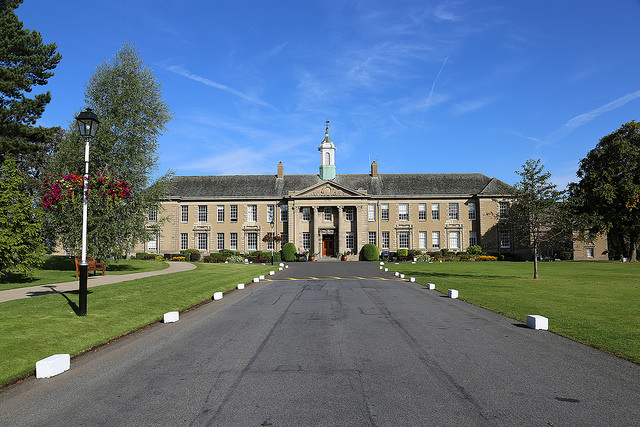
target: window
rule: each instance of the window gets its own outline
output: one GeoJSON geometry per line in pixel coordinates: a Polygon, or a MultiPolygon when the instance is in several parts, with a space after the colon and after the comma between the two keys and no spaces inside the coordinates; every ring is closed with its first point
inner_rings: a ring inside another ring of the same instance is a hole
{"type": "Polygon", "coordinates": [[[238,206],[236,205],[230,205],[230,222],[237,222],[238,218],[238,206]]]}
{"type": "Polygon", "coordinates": [[[147,244],[147,249],[151,251],[153,251],[157,250],[157,236],[155,235],[151,235],[147,244]]]}
{"type": "Polygon", "coordinates": [[[345,220],[348,221],[353,221],[354,219],[354,212],[353,207],[345,207],[345,220]]]}
{"type": "Polygon", "coordinates": [[[476,245],[478,244],[477,237],[477,233],[474,231],[470,231],[469,234],[469,245],[471,246],[476,245]]]}
{"type": "Polygon", "coordinates": [[[201,222],[207,222],[207,206],[205,205],[199,205],[198,208],[198,221],[201,222]]]}
{"type": "Polygon", "coordinates": [[[508,216],[509,202],[502,201],[500,202],[499,203],[499,211],[500,219],[506,219],[508,216]]]}
{"type": "Polygon", "coordinates": [[[418,207],[418,217],[419,221],[425,221],[427,220],[426,211],[426,204],[424,203],[420,203],[418,207]]]}
{"type": "Polygon", "coordinates": [[[432,220],[439,220],[439,203],[433,203],[431,204],[432,220]]]}
{"type": "Polygon", "coordinates": [[[281,239],[282,237],[281,245],[288,243],[288,233],[281,233],[281,239]]]}
{"type": "Polygon", "coordinates": [[[257,222],[257,205],[247,205],[247,221],[252,222],[257,222]]]}
{"type": "Polygon", "coordinates": [[[252,232],[248,232],[250,233],[247,233],[247,250],[253,251],[257,250],[257,233],[252,232]]]}
{"type": "Polygon", "coordinates": [[[373,204],[369,204],[368,207],[368,221],[375,221],[376,219],[376,206],[373,204]]]}
{"type": "Polygon", "coordinates": [[[468,205],[468,219],[471,220],[476,220],[476,207],[475,203],[471,202],[469,202],[468,205]]]}
{"type": "Polygon", "coordinates": [[[273,205],[267,205],[267,222],[272,223],[270,222],[274,222],[274,214],[275,206],[273,205]]]}
{"type": "Polygon", "coordinates": [[[509,231],[501,231],[499,235],[500,243],[500,247],[503,248],[511,248],[510,233],[509,231]]]}
{"type": "Polygon", "coordinates": [[[459,220],[459,207],[458,203],[449,203],[449,220],[459,220]]]}
{"type": "Polygon", "coordinates": [[[197,249],[201,251],[206,251],[207,249],[208,233],[198,233],[197,236],[197,249]]]}
{"type": "Polygon", "coordinates": [[[329,207],[325,207],[324,210],[324,220],[327,221],[331,221],[332,219],[332,209],[329,207]]]}
{"type": "Polygon", "coordinates": [[[283,222],[288,222],[288,205],[285,204],[280,206],[280,221],[283,222]]]}
{"type": "Polygon", "coordinates": [[[425,231],[420,231],[419,234],[419,248],[422,249],[426,249],[427,241],[427,232],[425,231]]]}
{"type": "Polygon", "coordinates": [[[586,254],[587,258],[594,258],[594,248],[592,247],[588,248],[586,248],[586,254]]]}
{"type": "Polygon", "coordinates": [[[438,231],[433,231],[432,234],[432,247],[435,248],[440,248],[440,232],[438,231]]]}
{"type": "Polygon", "coordinates": [[[382,240],[381,245],[383,249],[389,249],[390,247],[390,234],[388,231],[384,231],[380,234],[382,234],[381,239],[382,240]]]}
{"type": "Polygon", "coordinates": [[[148,217],[149,222],[157,222],[157,209],[153,208],[149,210],[148,217]]]}
{"type": "Polygon", "coordinates": [[[368,233],[368,243],[375,245],[377,245],[376,233],[375,231],[371,231],[369,232],[368,233]]]}
{"type": "MultiPolygon", "coordinates": [[[[273,250],[274,248],[274,244],[273,240],[269,240],[271,241],[267,241],[267,250],[273,250]]],[[[274,234],[275,233],[270,232],[266,234],[271,238],[273,238],[274,234]]]]}
{"type": "Polygon", "coordinates": [[[402,249],[408,249],[409,247],[409,232],[407,231],[402,231],[398,233],[399,245],[398,247],[402,249]]]}
{"type": "Polygon", "coordinates": [[[219,251],[224,249],[224,233],[217,233],[217,250],[219,251]]]}
{"type": "Polygon", "coordinates": [[[310,233],[306,232],[303,232],[302,235],[302,242],[303,250],[307,251],[310,250],[311,246],[311,244],[310,233]]]}
{"type": "Polygon", "coordinates": [[[237,250],[237,233],[233,232],[231,233],[230,234],[230,249],[233,250],[237,250]]]}
{"type": "Polygon", "coordinates": [[[389,205],[387,204],[381,204],[381,220],[384,221],[389,221],[389,205]]]}
{"type": "Polygon", "coordinates": [[[303,207],[302,210],[302,220],[305,221],[309,221],[311,220],[311,216],[310,207],[303,207]]]}
{"type": "Polygon", "coordinates": [[[224,222],[224,214],[225,209],[224,205],[218,205],[217,208],[217,222],[224,222]]]}
{"type": "Polygon", "coordinates": [[[188,249],[188,233],[181,233],[180,236],[180,250],[184,250],[188,249]]]}
{"type": "Polygon", "coordinates": [[[460,247],[460,232],[458,231],[453,231],[449,232],[449,248],[452,249],[459,249],[460,247]]]}
{"type": "Polygon", "coordinates": [[[409,205],[407,204],[399,204],[398,207],[398,213],[399,211],[398,218],[399,220],[403,220],[405,221],[409,220],[409,205]]]}
{"type": "Polygon", "coordinates": [[[188,206],[181,206],[181,222],[183,223],[187,223],[188,221],[188,206]]]}
{"type": "Polygon", "coordinates": [[[355,245],[354,238],[354,233],[352,232],[347,232],[346,235],[346,248],[350,250],[354,249],[355,245]]]}

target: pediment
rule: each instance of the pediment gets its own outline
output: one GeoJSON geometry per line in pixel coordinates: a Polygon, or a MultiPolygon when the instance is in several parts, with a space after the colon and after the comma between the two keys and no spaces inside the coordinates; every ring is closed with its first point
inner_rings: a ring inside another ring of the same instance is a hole
{"type": "Polygon", "coordinates": [[[358,198],[367,197],[366,191],[359,191],[348,188],[329,181],[326,181],[296,192],[290,192],[289,196],[293,198],[358,198]]]}

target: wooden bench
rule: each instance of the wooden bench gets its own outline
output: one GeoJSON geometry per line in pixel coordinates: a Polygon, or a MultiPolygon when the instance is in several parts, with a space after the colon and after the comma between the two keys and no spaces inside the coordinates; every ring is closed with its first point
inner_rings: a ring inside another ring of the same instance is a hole
{"type": "MultiPolygon", "coordinates": [[[[92,256],[91,258],[87,258],[88,267],[88,271],[93,271],[95,275],[99,271],[101,271],[103,276],[105,275],[105,263],[96,263],[94,258],[92,256]]],[[[79,275],[79,265],[81,261],[77,258],[75,258],[76,276],[77,278],[79,275]]]]}

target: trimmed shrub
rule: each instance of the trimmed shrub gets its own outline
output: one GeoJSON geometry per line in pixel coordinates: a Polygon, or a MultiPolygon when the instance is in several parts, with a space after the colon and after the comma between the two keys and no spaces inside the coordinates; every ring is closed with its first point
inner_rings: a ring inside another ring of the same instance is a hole
{"type": "Polygon", "coordinates": [[[296,256],[297,250],[295,246],[292,242],[288,242],[283,246],[282,251],[282,258],[287,262],[292,262],[296,260],[296,256]]]}
{"type": "Polygon", "coordinates": [[[478,245],[472,245],[467,248],[466,252],[471,255],[481,255],[482,253],[482,248],[478,245]]]}
{"type": "Polygon", "coordinates": [[[362,259],[366,261],[378,261],[379,259],[379,250],[377,246],[373,244],[369,243],[367,243],[362,247],[361,254],[362,259]]]}
{"type": "Polygon", "coordinates": [[[397,253],[398,257],[407,257],[408,255],[408,249],[398,249],[397,253]]]}
{"type": "Polygon", "coordinates": [[[442,248],[440,251],[441,254],[445,256],[448,254],[449,250],[448,248],[442,248]]]}
{"type": "Polygon", "coordinates": [[[189,261],[199,261],[201,257],[199,250],[195,249],[185,249],[187,250],[182,250],[180,251],[181,255],[185,256],[185,258],[189,261]]]}
{"type": "MultiPolygon", "coordinates": [[[[224,250],[220,250],[218,253],[228,258],[232,256],[238,256],[239,254],[239,252],[232,250],[227,249],[222,249],[224,250]]],[[[213,252],[211,255],[213,256],[213,252]]]]}
{"type": "Polygon", "coordinates": [[[572,258],[572,252],[570,251],[564,251],[559,253],[558,258],[561,260],[571,260],[572,258]]]}
{"type": "Polygon", "coordinates": [[[282,261],[281,254],[279,251],[278,252],[274,252],[273,257],[273,262],[276,263],[280,263],[282,261]]]}

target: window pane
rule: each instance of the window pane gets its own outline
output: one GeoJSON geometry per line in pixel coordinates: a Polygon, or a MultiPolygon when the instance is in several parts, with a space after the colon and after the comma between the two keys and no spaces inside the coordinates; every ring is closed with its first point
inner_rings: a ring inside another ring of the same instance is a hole
{"type": "Polygon", "coordinates": [[[422,249],[426,249],[427,241],[427,232],[425,231],[420,231],[419,234],[419,248],[422,249]]]}
{"type": "Polygon", "coordinates": [[[459,243],[459,232],[457,231],[452,231],[454,232],[449,232],[449,248],[452,249],[456,249],[460,248],[459,243]]]}
{"type": "Polygon", "coordinates": [[[353,221],[354,219],[353,207],[345,207],[345,220],[348,221],[353,221]]]}
{"type": "Polygon", "coordinates": [[[369,204],[368,207],[368,221],[375,221],[376,219],[376,206],[372,204],[369,204]]]}
{"type": "Polygon", "coordinates": [[[311,218],[310,207],[303,207],[302,210],[302,220],[305,221],[310,221],[311,218]]]}
{"type": "Polygon", "coordinates": [[[376,245],[377,243],[376,237],[376,233],[375,231],[371,232],[371,230],[368,234],[368,243],[376,245]]]}
{"type": "Polygon", "coordinates": [[[207,250],[207,247],[208,233],[198,233],[197,237],[198,245],[198,250],[205,251],[207,250]]]}
{"type": "Polygon", "coordinates": [[[399,248],[404,249],[408,249],[409,247],[409,232],[404,231],[398,233],[399,243],[399,248]]]}
{"type": "Polygon", "coordinates": [[[469,220],[476,220],[476,208],[475,203],[469,202],[468,204],[468,208],[469,220]]]}
{"type": "Polygon", "coordinates": [[[501,231],[500,234],[500,247],[503,248],[510,248],[510,232],[508,231],[501,231]]]}
{"type": "Polygon", "coordinates": [[[432,215],[432,220],[439,220],[439,203],[432,203],[431,207],[432,215]]]}
{"type": "Polygon", "coordinates": [[[247,208],[247,213],[248,219],[246,219],[250,222],[256,222],[257,220],[257,205],[248,205],[247,208]]]}
{"type": "Polygon", "coordinates": [[[152,222],[157,222],[157,209],[151,208],[153,209],[150,209],[148,216],[149,221],[152,222]]]}
{"type": "Polygon", "coordinates": [[[156,250],[157,248],[157,238],[155,235],[151,235],[153,236],[150,236],[147,247],[148,247],[148,250],[156,250]]]}
{"type": "Polygon", "coordinates": [[[181,222],[184,223],[188,222],[188,206],[181,206],[181,222]]]}
{"type": "Polygon", "coordinates": [[[207,206],[205,205],[199,205],[198,208],[198,221],[201,222],[207,222],[208,218],[207,217],[207,206]]]}
{"type": "Polygon", "coordinates": [[[287,222],[288,220],[288,205],[281,205],[280,208],[280,218],[281,222],[287,222]]]}
{"type": "Polygon", "coordinates": [[[408,204],[400,204],[398,205],[399,213],[399,220],[408,220],[409,218],[409,213],[408,204]]]}
{"type": "Polygon", "coordinates": [[[449,219],[452,220],[458,220],[459,218],[459,208],[458,203],[449,203],[449,219]]]}
{"type": "Polygon", "coordinates": [[[253,251],[257,250],[257,233],[247,233],[247,249],[253,251]]]}
{"type": "Polygon", "coordinates": [[[223,250],[224,248],[224,233],[217,233],[217,249],[219,250],[223,250]]]}
{"type": "Polygon", "coordinates": [[[499,214],[501,219],[503,219],[507,218],[508,214],[509,203],[507,202],[499,202],[499,214]]]}
{"type": "Polygon", "coordinates": [[[388,221],[389,219],[389,205],[387,204],[382,204],[381,207],[381,220],[384,221],[388,221]]]}
{"type": "Polygon", "coordinates": [[[328,207],[325,207],[324,210],[324,220],[327,221],[331,221],[332,219],[332,208],[328,207]]]}
{"type": "Polygon", "coordinates": [[[417,218],[421,221],[426,221],[427,217],[426,216],[426,204],[422,203],[418,206],[419,217],[417,218]]]}
{"type": "Polygon", "coordinates": [[[470,246],[477,245],[477,235],[475,231],[470,231],[469,234],[469,244],[470,246]]]}
{"type": "Polygon", "coordinates": [[[237,233],[230,233],[230,249],[233,250],[237,250],[237,233]]]}
{"type": "Polygon", "coordinates": [[[267,205],[267,222],[272,223],[270,222],[274,222],[274,212],[275,206],[273,205],[267,205]]]}
{"type": "Polygon", "coordinates": [[[383,249],[389,249],[390,243],[390,233],[387,231],[383,231],[382,234],[382,245],[381,245],[383,249]]]}
{"type": "Polygon", "coordinates": [[[238,206],[236,205],[230,205],[230,221],[233,222],[237,222],[238,218],[238,206]]]}
{"type": "Polygon", "coordinates": [[[181,233],[180,238],[180,250],[184,250],[188,249],[188,233],[181,233]]]}
{"type": "Polygon", "coordinates": [[[218,205],[217,208],[217,222],[224,222],[224,206],[222,205],[218,205]]]}
{"type": "Polygon", "coordinates": [[[352,232],[347,232],[346,235],[346,248],[351,250],[354,249],[355,245],[354,240],[354,233],[352,232]]]}
{"type": "Polygon", "coordinates": [[[440,233],[439,231],[435,231],[433,232],[432,233],[432,247],[435,248],[440,248],[440,233]]]}
{"type": "Polygon", "coordinates": [[[310,233],[306,232],[303,232],[303,250],[307,251],[310,250],[311,246],[310,237],[310,233]]]}

